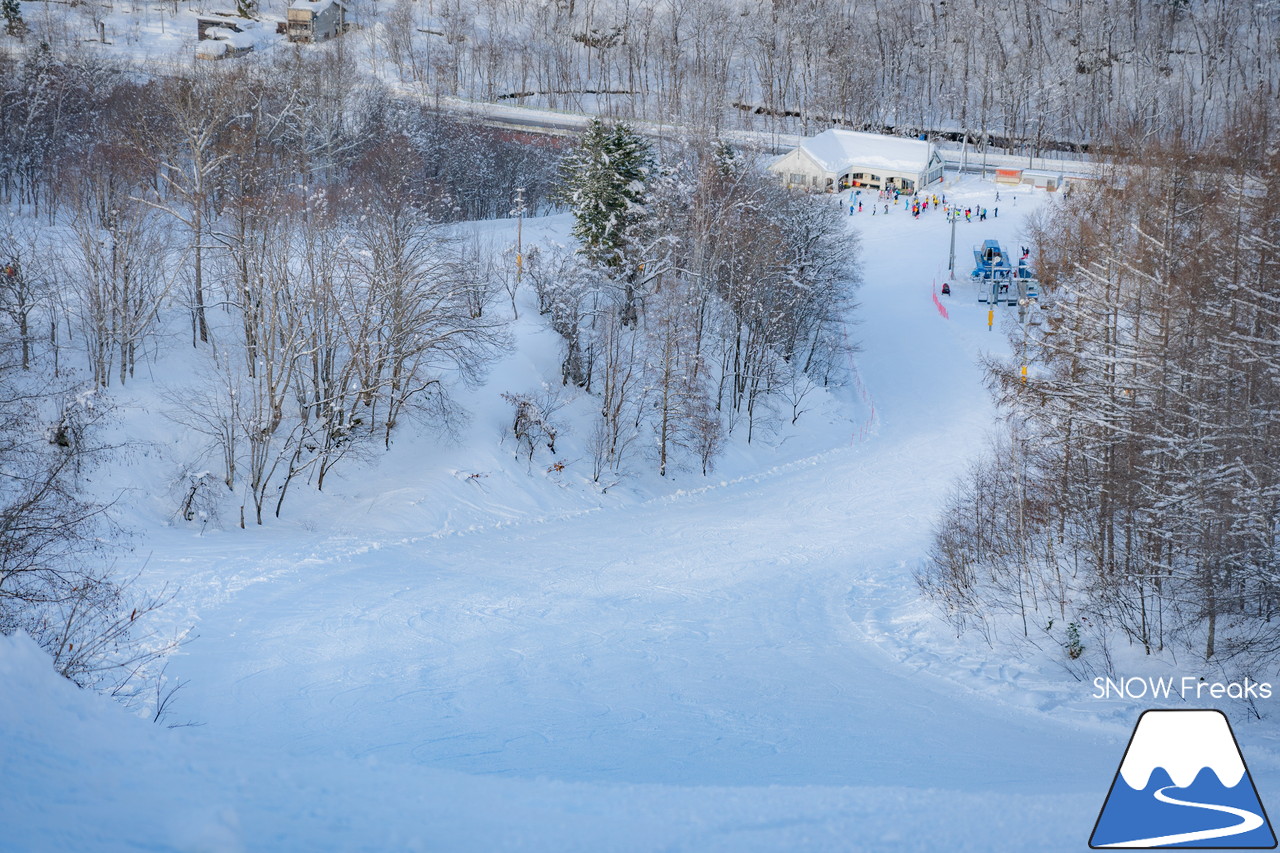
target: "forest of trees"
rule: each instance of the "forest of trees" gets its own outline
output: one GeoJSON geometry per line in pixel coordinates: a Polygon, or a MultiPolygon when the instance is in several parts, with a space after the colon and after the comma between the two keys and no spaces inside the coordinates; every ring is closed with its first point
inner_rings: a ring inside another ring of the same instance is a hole
{"type": "MultiPolygon", "coordinates": [[[[591,397],[599,413],[588,440],[594,482],[604,490],[637,470],[709,472],[729,435],[740,428],[746,440],[801,415],[814,388],[839,381],[858,252],[835,208],[781,188],[750,162],[713,139],[668,146],[661,156],[627,126],[595,124],[577,144],[524,138],[442,117],[414,101],[396,98],[340,58],[292,54],[266,66],[224,66],[198,76],[149,79],[92,59],[62,60],[35,46],[21,59],[0,62],[0,454],[0,633],[22,628],[50,651],[64,675],[135,698],[156,686],[155,668],[179,639],[154,636],[142,625],[165,596],[135,596],[110,566],[128,534],[114,525],[108,497],[84,488],[95,465],[116,463],[133,448],[104,443],[114,395],[164,360],[181,359],[160,389],[161,415],[196,448],[169,485],[173,522],[244,527],[269,523],[301,488],[323,489],[334,469],[356,470],[404,430],[466,422],[449,392],[478,378],[506,347],[523,285],[565,343],[560,385],[591,397]],[[528,246],[518,274],[511,246],[488,243],[460,221],[512,215],[514,186],[523,188],[524,212],[574,211],[578,245],[528,246]]],[[[510,390],[519,453],[555,452],[555,400],[510,390]]],[[[168,700],[158,692],[150,700],[158,714],[168,700]]]]}
{"type": "MultiPolygon", "coordinates": [[[[457,96],[680,124],[710,132],[742,127],[813,134],[838,121],[860,129],[964,135],[1032,154],[1102,144],[1117,125],[1140,125],[1155,133],[1177,125],[1197,144],[1207,143],[1232,120],[1228,103],[1239,94],[1258,100],[1280,98],[1280,12],[1274,3],[1219,0],[667,0],[370,0],[356,9],[360,27],[337,45],[337,51],[358,54],[374,75],[431,97],[457,96]]],[[[59,53],[80,52],[79,41],[95,37],[105,14],[99,4],[27,4],[21,31],[28,45],[45,41],[59,53]]],[[[183,27],[187,0],[134,6],[126,29],[110,36],[118,44],[137,45],[144,26],[183,27]]],[[[264,0],[247,6],[280,20],[287,0],[264,0]]]]}
{"type": "Polygon", "coordinates": [[[601,111],[614,115],[712,128],[747,127],[814,133],[838,121],[860,129],[968,133],[971,139],[997,137],[1029,152],[1103,142],[1114,126],[1138,123],[1155,131],[1179,124],[1205,143],[1231,119],[1221,106],[1228,96],[1280,97],[1280,12],[1274,4],[1208,0],[811,0],[544,0],[398,0],[384,16],[385,26],[367,37],[393,40],[412,22],[430,37],[404,41],[401,51],[386,51],[401,76],[430,92],[601,111]]]}
{"type": "Polygon", "coordinates": [[[542,252],[530,258],[529,271],[541,308],[566,343],[562,380],[600,396],[599,418],[590,439],[594,479],[623,471],[631,449],[650,431],[659,474],[682,461],[708,473],[726,437],[739,428],[750,442],[758,429],[786,418],[795,423],[814,388],[844,382],[849,345],[844,335],[858,278],[858,244],[835,207],[785,189],[722,145],[706,143],[660,161],[626,124],[610,128],[596,120],[584,135],[580,148],[565,159],[563,198],[574,212],[581,251],[542,252]]]}
{"type": "MultiPolygon", "coordinates": [[[[202,382],[173,391],[169,416],[209,440],[223,487],[244,495],[241,513],[260,524],[266,511],[278,514],[291,485],[303,476],[320,488],[337,462],[389,437],[398,420],[440,413],[448,404],[444,377],[473,379],[502,340],[504,319],[485,312],[497,282],[490,252],[447,226],[451,220],[509,212],[477,175],[476,166],[524,185],[533,208],[545,207],[557,173],[544,154],[485,131],[436,119],[404,103],[354,92],[350,79],[330,61],[295,59],[275,68],[142,82],[100,66],[59,62],[40,49],[12,69],[2,101],[0,198],[12,206],[3,226],[7,258],[21,273],[8,279],[3,309],[11,319],[23,369],[69,375],[83,363],[93,384],[105,388],[130,382],[139,363],[175,346],[173,309],[185,312],[202,382]]],[[[206,476],[183,500],[188,512],[213,485],[206,476]]]]}
{"type": "Polygon", "coordinates": [[[932,561],[920,572],[920,584],[957,624],[1028,643],[1060,645],[1079,672],[1111,672],[1114,645],[1127,642],[1151,655],[1167,651],[1257,677],[1280,659],[1280,292],[1280,219],[1274,214],[1280,173],[1275,103],[1241,105],[1232,130],[1208,147],[1173,138],[1129,140],[1125,155],[1108,163],[1097,188],[1072,191],[1034,229],[1047,310],[1009,331],[1014,358],[989,362],[988,376],[1005,420],[987,453],[957,485],[936,535],[932,561]]]}

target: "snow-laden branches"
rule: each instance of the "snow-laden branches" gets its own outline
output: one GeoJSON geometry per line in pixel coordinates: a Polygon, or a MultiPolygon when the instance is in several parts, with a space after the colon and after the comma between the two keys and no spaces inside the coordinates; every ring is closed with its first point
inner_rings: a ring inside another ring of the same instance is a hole
{"type": "MultiPolygon", "coordinates": [[[[1130,182],[1128,193],[1097,189],[1065,200],[1036,233],[1048,310],[1011,334],[1017,360],[989,362],[990,383],[1008,417],[1009,431],[993,454],[965,479],[936,535],[934,563],[920,575],[922,586],[958,620],[983,622],[1012,608],[1029,637],[1053,619],[1060,629],[1083,624],[1096,647],[1122,636],[1152,654],[1190,648],[1209,664],[1252,669],[1273,662],[1278,647],[1268,626],[1280,615],[1280,545],[1280,334],[1273,303],[1280,290],[1280,265],[1274,247],[1277,222],[1262,194],[1233,191],[1235,185],[1280,186],[1280,162],[1241,139],[1233,150],[1244,175],[1215,168],[1216,158],[1173,146],[1145,150],[1142,162],[1112,176],[1130,182]],[[1025,382],[1019,365],[1033,366],[1025,382]]],[[[1093,658],[1085,653],[1072,665],[1087,666],[1093,658]]]]}

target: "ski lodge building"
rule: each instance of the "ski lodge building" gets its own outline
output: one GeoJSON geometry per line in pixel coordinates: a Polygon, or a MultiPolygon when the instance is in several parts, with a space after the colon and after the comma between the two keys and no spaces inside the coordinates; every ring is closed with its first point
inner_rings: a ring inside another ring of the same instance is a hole
{"type": "Polygon", "coordinates": [[[324,41],[347,32],[350,26],[347,15],[348,11],[345,3],[340,0],[294,0],[287,10],[287,37],[290,42],[312,43],[324,41]]]}
{"type": "Polygon", "coordinates": [[[800,146],[778,159],[768,169],[780,175],[785,185],[817,191],[832,192],[850,188],[891,189],[911,193],[943,178],[943,160],[933,144],[926,141],[832,128],[802,142],[800,146]]]}

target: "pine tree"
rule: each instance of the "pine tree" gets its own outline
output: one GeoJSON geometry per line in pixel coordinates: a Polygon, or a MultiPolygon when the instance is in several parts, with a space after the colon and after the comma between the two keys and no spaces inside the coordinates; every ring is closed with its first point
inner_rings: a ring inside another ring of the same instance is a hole
{"type": "Polygon", "coordinates": [[[21,38],[26,33],[26,24],[22,17],[19,0],[0,0],[0,12],[5,20],[7,34],[21,38]]]}
{"type": "Polygon", "coordinates": [[[562,163],[563,182],[559,198],[571,207],[575,218],[573,233],[582,243],[582,252],[594,263],[617,270],[622,269],[632,230],[642,215],[652,158],[648,143],[625,123],[611,128],[594,118],[577,147],[562,163]]]}

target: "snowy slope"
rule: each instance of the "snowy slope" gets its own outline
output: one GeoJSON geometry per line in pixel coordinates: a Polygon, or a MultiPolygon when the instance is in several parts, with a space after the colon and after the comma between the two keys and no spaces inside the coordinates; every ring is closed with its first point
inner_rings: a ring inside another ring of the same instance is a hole
{"type": "MultiPolygon", "coordinates": [[[[603,496],[572,466],[562,479],[517,462],[498,438],[507,414],[497,395],[555,377],[556,341],[527,310],[517,330],[520,345],[466,401],[477,413],[455,444],[405,439],[374,468],[299,500],[288,519],[251,531],[164,527],[162,501],[137,497],[132,520],[146,529],[149,583],[183,586],[167,618],[194,621],[199,637],[170,668],[188,683],[176,714],[202,726],[168,731],[56,680],[24,637],[0,642],[0,779],[0,849],[897,850],[1081,850],[1137,717],[1133,707],[1089,703],[1088,686],[1030,664],[992,659],[970,638],[957,645],[922,612],[910,575],[928,548],[930,523],[952,479],[981,445],[992,414],[974,359],[982,347],[1002,345],[966,285],[958,286],[943,320],[932,302],[932,281],[946,262],[948,227],[933,210],[918,221],[893,207],[888,215],[850,217],[864,235],[866,270],[858,362],[866,394],[834,395],[773,446],[734,447],[717,476],[669,483],[641,475],[603,496]]],[[[1044,197],[1021,193],[998,220],[959,225],[958,256],[987,236],[1016,246],[1019,217],[1044,197]]],[[[1241,733],[1261,795],[1280,789],[1279,763],[1260,732],[1241,733]]],[[[555,240],[567,223],[555,219],[526,225],[526,240],[555,240]]],[[[968,180],[950,195],[989,205],[992,187],[968,180]]],[[[510,222],[481,227],[499,239],[510,222]]]]}

